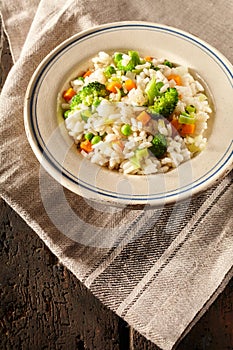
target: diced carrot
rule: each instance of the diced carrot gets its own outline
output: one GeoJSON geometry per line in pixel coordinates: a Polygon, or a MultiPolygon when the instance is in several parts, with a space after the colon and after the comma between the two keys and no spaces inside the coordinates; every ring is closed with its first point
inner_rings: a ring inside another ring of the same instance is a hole
{"type": "Polygon", "coordinates": [[[150,56],[145,56],[144,58],[145,60],[150,62],[151,60],[152,62],[152,57],[150,56]]]}
{"type": "Polygon", "coordinates": [[[181,135],[184,136],[188,134],[193,134],[195,130],[195,124],[182,124],[182,126],[181,135]]]}
{"type": "Polygon", "coordinates": [[[146,111],[142,111],[137,117],[136,119],[138,119],[136,120],[142,122],[143,125],[145,125],[150,121],[151,117],[146,111]]]}
{"type": "Polygon", "coordinates": [[[83,74],[83,78],[90,76],[92,73],[92,72],[93,71],[89,70],[87,71],[83,74]]]}
{"type": "Polygon", "coordinates": [[[175,84],[181,86],[182,85],[182,81],[180,76],[179,75],[171,74],[166,78],[169,80],[173,80],[177,83],[175,84]]]}
{"type": "Polygon", "coordinates": [[[88,153],[92,151],[92,145],[90,141],[88,140],[86,140],[80,143],[80,148],[86,152],[88,153]]]}
{"type": "Polygon", "coordinates": [[[171,122],[171,124],[172,124],[174,128],[178,130],[178,129],[180,125],[180,124],[178,120],[178,119],[173,118],[171,122]]]}
{"type": "Polygon", "coordinates": [[[174,118],[171,122],[172,125],[177,131],[181,136],[185,136],[189,134],[191,135],[192,134],[195,132],[195,124],[180,124],[178,120],[174,118]]]}
{"type": "Polygon", "coordinates": [[[172,136],[174,137],[177,133],[178,132],[179,134],[180,130],[180,126],[182,125],[178,122],[178,119],[174,118],[171,120],[172,127],[173,125],[172,132],[172,136]]]}
{"type": "Polygon", "coordinates": [[[128,78],[125,82],[125,88],[129,91],[134,88],[136,88],[136,84],[133,80],[129,79],[128,78]]]}
{"type": "Polygon", "coordinates": [[[72,97],[76,95],[76,92],[71,88],[67,89],[69,90],[64,91],[62,97],[63,95],[63,97],[66,101],[66,102],[70,101],[72,97]]]}
{"type": "Polygon", "coordinates": [[[106,87],[107,90],[114,93],[117,93],[117,89],[121,89],[122,88],[122,84],[118,81],[112,81],[108,83],[106,87]]]}

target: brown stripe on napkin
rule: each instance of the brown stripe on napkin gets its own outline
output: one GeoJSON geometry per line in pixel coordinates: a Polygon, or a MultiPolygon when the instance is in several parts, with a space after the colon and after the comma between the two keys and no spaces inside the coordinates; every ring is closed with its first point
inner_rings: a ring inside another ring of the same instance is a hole
{"type": "MultiPolygon", "coordinates": [[[[130,290],[130,282],[133,278],[134,281],[140,280],[147,271],[162,255],[170,245],[174,246],[174,241],[181,231],[194,216],[194,222],[197,222],[197,215],[193,216],[206,199],[213,190],[210,190],[205,193],[207,194],[198,196],[198,206],[196,201],[186,202],[169,206],[163,209],[156,209],[145,211],[143,215],[145,221],[136,227],[133,221],[131,227],[124,233],[125,241],[120,242],[120,246],[114,247],[105,254],[100,265],[98,261],[93,268],[84,278],[85,283],[92,288],[98,290],[99,288],[97,281],[93,282],[97,276],[103,272],[103,276],[113,275],[121,269],[121,280],[117,279],[118,284],[124,277],[124,272],[121,267],[126,265],[131,277],[125,276],[126,281],[125,288],[130,290]],[[108,264],[111,266],[107,268],[108,264]]],[[[186,231],[191,227],[188,224],[186,231]]],[[[201,214],[199,209],[198,213],[201,214]]]]}
{"type": "MultiPolygon", "coordinates": [[[[159,245],[159,239],[152,239],[152,244],[145,247],[143,236],[137,241],[131,243],[131,249],[127,246],[117,258],[111,262],[107,269],[102,272],[90,286],[91,290],[110,307],[129,322],[134,323],[136,328],[149,339],[156,339],[156,344],[170,348],[180,334],[182,328],[188,327],[194,316],[191,311],[197,307],[200,311],[206,303],[205,295],[209,293],[209,299],[212,295],[211,291],[213,287],[217,288],[220,281],[221,271],[231,267],[231,258],[233,254],[233,247],[229,244],[231,239],[232,219],[229,209],[233,201],[232,177],[231,176],[201,196],[202,206],[190,219],[189,224],[180,231],[167,249],[159,257],[159,251],[154,245],[155,240],[159,245]],[[215,270],[215,256],[221,254],[221,270],[215,270]],[[171,336],[172,341],[166,337],[170,329],[171,336]],[[139,270],[145,274],[138,279],[139,270]],[[148,254],[149,259],[145,260],[144,254],[148,254]],[[137,246],[137,250],[132,248],[133,243],[137,246]],[[180,327],[176,322],[177,317],[180,321],[180,327]],[[100,288],[103,284],[106,288],[100,288]],[[128,255],[131,250],[132,256],[128,255]]],[[[164,244],[163,237],[160,244],[164,244]]],[[[174,231],[171,226],[170,232],[174,231]]],[[[159,232],[155,230],[154,235],[159,232]]]]}

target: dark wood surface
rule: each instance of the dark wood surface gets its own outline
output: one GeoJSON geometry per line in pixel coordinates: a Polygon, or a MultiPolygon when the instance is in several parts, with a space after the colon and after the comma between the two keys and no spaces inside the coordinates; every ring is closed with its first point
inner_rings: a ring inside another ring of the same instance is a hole
{"type": "MultiPolygon", "coordinates": [[[[32,350],[36,349],[87,350],[157,350],[156,346],[147,340],[99,302],[77,279],[70,271],[66,269],[48,249],[34,231],[30,229],[17,213],[1,199],[0,208],[0,220],[1,224],[0,237],[0,303],[0,349],[24,349],[32,350]]],[[[194,327],[178,347],[177,350],[233,350],[233,278],[225,289],[201,319],[194,327]]],[[[2,86],[12,64],[11,56],[6,37],[1,30],[2,47],[1,56],[0,77],[2,86]]]]}

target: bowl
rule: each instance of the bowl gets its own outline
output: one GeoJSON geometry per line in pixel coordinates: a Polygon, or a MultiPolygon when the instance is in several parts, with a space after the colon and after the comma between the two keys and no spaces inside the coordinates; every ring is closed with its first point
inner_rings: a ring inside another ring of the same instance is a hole
{"type": "Polygon", "coordinates": [[[135,208],[141,206],[152,208],[186,200],[210,187],[218,180],[224,177],[232,168],[232,153],[233,105],[231,100],[232,92],[232,67],[230,63],[220,52],[204,41],[190,34],[179,29],[155,23],[141,22],[117,22],[103,25],[78,33],[62,43],[57,47],[43,60],[34,73],[29,83],[25,98],[24,118],[26,134],[33,151],[41,164],[49,174],[63,186],[75,193],[87,199],[115,206],[129,206],[135,208]],[[173,62],[187,67],[203,80],[212,103],[213,113],[211,118],[208,122],[207,143],[205,150],[176,168],[164,174],[140,175],[127,175],[93,164],[78,153],[76,148],[65,127],[63,119],[58,117],[57,100],[59,93],[64,85],[71,79],[73,72],[83,66],[87,60],[94,56],[100,51],[117,51],[120,50],[134,50],[157,57],[164,57],[173,62]]]}

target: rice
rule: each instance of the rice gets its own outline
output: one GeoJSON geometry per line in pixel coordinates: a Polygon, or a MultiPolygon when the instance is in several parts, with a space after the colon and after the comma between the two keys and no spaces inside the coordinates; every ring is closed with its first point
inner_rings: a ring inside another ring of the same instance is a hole
{"type": "Polygon", "coordinates": [[[117,170],[125,174],[132,174],[145,175],[166,172],[195,156],[205,148],[207,140],[204,134],[208,126],[207,122],[212,112],[205,90],[201,82],[196,80],[187,67],[174,65],[163,58],[145,58],[139,57],[133,68],[126,69],[133,61],[132,54],[128,52],[109,54],[105,52],[99,52],[92,60],[87,74],[79,76],[69,82],[69,87],[63,92],[59,103],[64,113],[65,125],[69,134],[73,139],[82,155],[95,164],[117,170]],[[177,91],[178,100],[170,114],[165,117],[159,113],[151,112],[161,97],[172,89],[177,91]],[[106,95],[102,96],[96,94],[89,96],[87,100],[79,100],[75,105],[75,100],[82,92],[84,88],[95,82],[102,84],[106,90],[106,95]],[[148,90],[152,80],[161,86],[151,102],[148,90]],[[121,69],[116,61],[116,54],[121,58],[121,69]],[[107,74],[110,65],[111,74],[107,74]],[[127,90],[127,83],[132,84],[127,90]],[[109,90],[112,83],[115,87],[109,90]],[[161,142],[158,147],[157,142],[161,142]]]}

